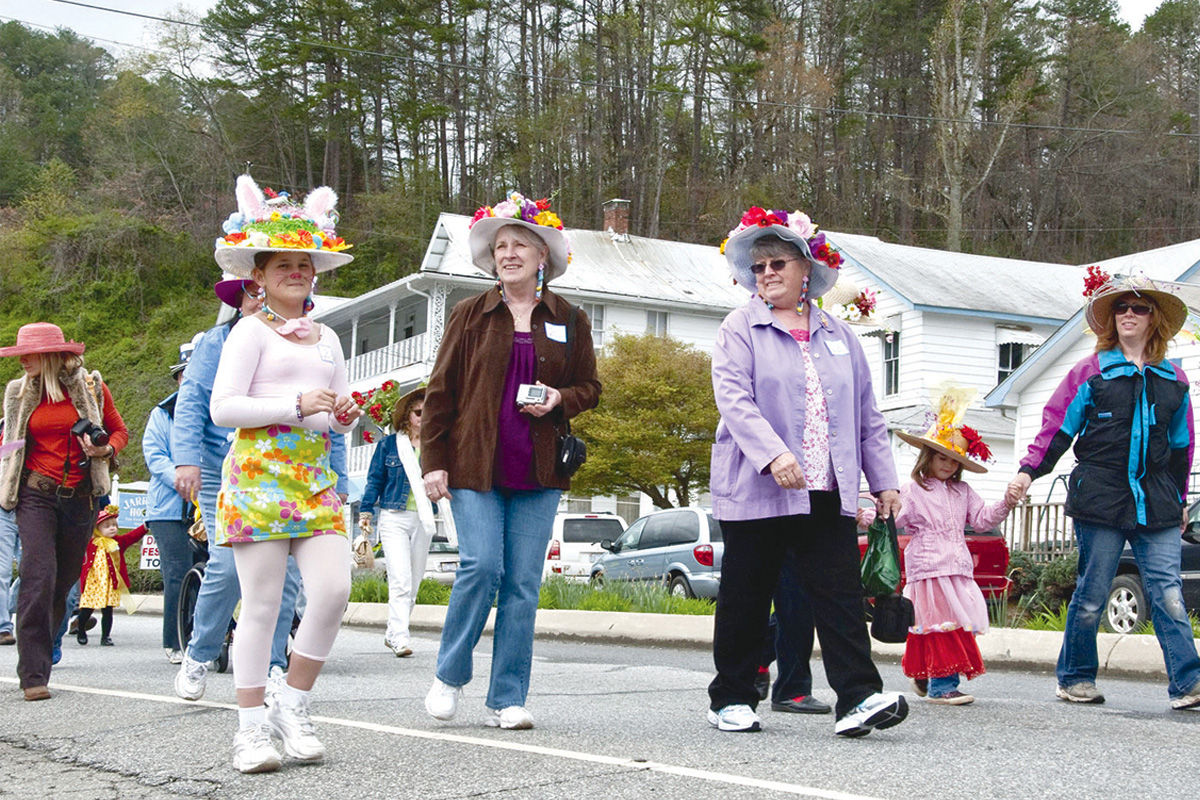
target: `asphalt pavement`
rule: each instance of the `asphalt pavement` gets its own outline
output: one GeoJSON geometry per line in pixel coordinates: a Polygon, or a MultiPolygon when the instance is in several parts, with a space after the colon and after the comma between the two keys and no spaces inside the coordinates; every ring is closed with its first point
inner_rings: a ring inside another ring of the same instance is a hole
{"type": "MultiPolygon", "coordinates": [[[[213,673],[204,702],[190,703],[174,697],[172,668],[158,646],[162,618],[144,613],[117,618],[112,649],[66,641],[64,660],[52,673],[50,702],[24,703],[14,680],[16,647],[0,647],[0,796],[19,798],[323,798],[549,798],[608,797],[833,798],[1084,798],[1167,795],[1192,796],[1194,740],[1200,729],[1200,713],[1169,711],[1164,679],[1105,676],[1099,683],[1110,699],[1103,707],[1080,707],[1055,700],[1053,671],[1046,667],[1006,668],[1001,664],[965,687],[980,699],[967,707],[937,707],[909,695],[913,710],[904,725],[852,741],[833,736],[833,716],[804,717],[761,709],[765,730],[758,734],[719,734],[704,722],[712,655],[703,647],[643,641],[635,646],[595,638],[545,634],[536,645],[529,707],[538,725],[532,732],[499,731],[482,726],[491,640],[485,636],[476,651],[476,680],[468,686],[458,719],[442,724],[426,716],[421,701],[432,679],[437,643],[436,633],[417,633],[412,658],[398,659],[384,648],[379,628],[345,626],[314,696],[314,715],[331,755],[323,766],[287,763],[279,774],[243,777],[231,768],[229,747],[236,723],[232,675],[213,673]]],[[[906,690],[907,681],[893,662],[879,665],[888,690],[906,690]]],[[[815,695],[833,702],[818,658],[815,695]]],[[[608,620],[609,637],[629,637],[617,620],[608,620]]],[[[684,625],[668,619],[677,641],[684,625]]]]}

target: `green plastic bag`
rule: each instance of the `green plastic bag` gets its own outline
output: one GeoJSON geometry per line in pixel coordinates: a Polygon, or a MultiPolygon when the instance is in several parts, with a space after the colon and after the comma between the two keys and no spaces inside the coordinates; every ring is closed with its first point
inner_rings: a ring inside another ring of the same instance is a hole
{"type": "Polygon", "coordinates": [[[877,517],[867,530],[868,544],[861,562],[861,580],[867,597],[878,597],[893,594],[899,586],[901,577],[899,558],[898,540],[894,531],[894,522],[877,517]]]}

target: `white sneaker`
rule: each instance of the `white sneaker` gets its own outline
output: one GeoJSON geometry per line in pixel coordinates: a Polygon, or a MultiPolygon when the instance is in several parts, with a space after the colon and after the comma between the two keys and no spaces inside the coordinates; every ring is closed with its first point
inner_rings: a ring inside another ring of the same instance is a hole
{"type": "Polygon", "coordinates": [[[433,685],[425,698],[425,706],[428,713],[436,719],[446,721],[453,719],[457,711],[457,706],[462,694],[462,687],[453,687],[435,678],[433,685]]]}
{"type": "Polygon", "coordinates": [[[260,773],[278,770],[281,765],[281,757],[271,742],[271,731],[268,725],[264,724],[248,728],[239,729],[234,739],[233,748],[234,752],[233,765],[240,773],[260,773]]]}
{"type": "Polygon", "coordinates": [[[174,682],[175,691],[179,697],[188,700],[199,700],[204,696],[207,674],[210,664],[193,660],[185,653],[183,657],[181,665],[174,682]]]}
{"type": "Polygon", "coordinates": [[[265,687],[264,696],[264,704],[268,707],[273,706],[282,691],[286,681],[287,673],[282,668],[277,665],[272,665],[269,670],[267,683],[265,687]]]}
{"type": "Polygon", "coordinates": [[[508,730],[525,730],[534,728],[534,722],[531,714],[523,706],[511,706],[500,710],[488,709],[488,715],[485,719],[485,726],[490,727],[497,727],[508,730]]]}
{"type": "Polygon", "coordinates": [[[315,737],[315,728],[310,718],[308,707],[291,706],[281,702],[276,702],[268,708],[266,713],[268,726],[283,742],[285,755],[299,760],[311,762],[321,761],[325,757],[326,751],[325,746],[315,737]]]}
{"type": "Polygon", "coordinates": [[[164,648],[165,655],[170,664],[175,665],[181,664],[183,659],[183,651],[176,649],[164,648]]]}
{"type": "Polygon", "coordinates": [[[401,658],[411,656],[413,652],[411,648],[406,644],[396,643],[385,639],[385,644],[396,656],[401,658]]]}
{"type": "Polygon", "coordinates": [[[908,705],[903,695],[897,692],[872,694],[835,723],[835,734],[852,738],[866,735],[874,729],[885,729],[898,724],[906,718],[908,711],[908,705]]]}
{"type": "Polygon", "coordinates": [[[718,711],[708,710],[707,714],[708,722],[719,730],[727,732],[757,732],[761,730],[760,718],[750,706],[745,704],[726,705],[718,711]]]}

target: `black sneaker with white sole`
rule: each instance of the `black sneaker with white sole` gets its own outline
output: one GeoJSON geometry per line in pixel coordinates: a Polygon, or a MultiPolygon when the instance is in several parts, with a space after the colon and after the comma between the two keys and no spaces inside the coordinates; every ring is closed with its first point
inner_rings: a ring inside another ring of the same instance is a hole
{"type": "Polygon", "coordinates": [[[868,697],[835,723],[835,734],[851,738],[867,735],[874,729],[882,730],[899,724],[907,717],[908,705],[903,695],[895,692],[876,693],[868,697]]]}

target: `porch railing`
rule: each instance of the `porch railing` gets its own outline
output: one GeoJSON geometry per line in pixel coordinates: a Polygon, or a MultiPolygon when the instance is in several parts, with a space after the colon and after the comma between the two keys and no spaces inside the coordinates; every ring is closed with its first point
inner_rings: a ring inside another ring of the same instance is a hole
{"type": "Polygon", "coordinates": [[[350,360],[347,369],[349,383],[353,383],[373,376],[386,374],[405,366],[423,361],[427,355],[428,333],[422,333],[381,348],[359,355],[350,360]]]}
{"type": "Polygon", "coordinates": [[[1068,555],[1076,550],[1072,521],[1064,514],[1064,502],[1034,502],[1018,504],[1000,526],[1011,551],[1025,551],[1031,554],[1036,561],[1049,561],[1068,555]]]}

